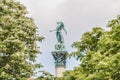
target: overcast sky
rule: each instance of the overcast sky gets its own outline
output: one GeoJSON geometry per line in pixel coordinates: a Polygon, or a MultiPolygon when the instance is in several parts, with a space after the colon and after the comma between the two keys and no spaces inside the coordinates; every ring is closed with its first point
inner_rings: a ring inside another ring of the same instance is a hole
{"type": "MultiPolygon", "coordinates": [[[[66,48],[69,52],[75,51],[71,48],[71,45],[74,41],[79,40],[80,40],[81,34],[82,34],[87,31],[90,31],[92,28],[97,26],[102,27],[104,28],[109,20],[116,18],[117,15],[120,14],[120,0],[19,0],[20,2],[26,6],[28,11],[29,11],[29,16],[33,18],[35,20],[35,24],[38,26],[40,35],[44,36],[45,38],[44,42],[38,45],[40,45],[42,54],[40,55],[38,55],[37,61],[43,64],[44,68],[43,69],[48,71],[53,74],[55,74],[54,64],[54,60],[51,54],[51,51],[54,51],[54,46],[57,42],[55,35],[55,32],[51,32],[51,34],[49,31],[56,28],[56,21],[63,21],[65,25],[65,27],[68,33],[68,36],[64,35],[66,48]]],[[[73,59],[67,60],[67,68],[68,70],[73,69],[73,67],[79,64],[74,58],[73,59]]]]}

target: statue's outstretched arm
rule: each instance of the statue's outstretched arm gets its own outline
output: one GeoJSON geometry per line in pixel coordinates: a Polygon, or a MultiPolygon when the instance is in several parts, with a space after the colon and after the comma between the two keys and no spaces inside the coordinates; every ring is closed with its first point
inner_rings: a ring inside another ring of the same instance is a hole
{"type": "Polygon", "coordinates": [[[55,30],[57,29],[53,30],[48,31],[50,32],[57,31],[55,30]]]}

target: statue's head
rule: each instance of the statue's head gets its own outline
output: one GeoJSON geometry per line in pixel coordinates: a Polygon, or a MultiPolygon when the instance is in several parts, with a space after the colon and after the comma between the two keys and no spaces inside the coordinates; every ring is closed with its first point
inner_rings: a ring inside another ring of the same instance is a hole
{"type": "Polygon", "coordinates": [[[64,26],[63,22],[59,21],[61,22],[57,22],[57,26],[58,24],[62,29],[64,26]]]}

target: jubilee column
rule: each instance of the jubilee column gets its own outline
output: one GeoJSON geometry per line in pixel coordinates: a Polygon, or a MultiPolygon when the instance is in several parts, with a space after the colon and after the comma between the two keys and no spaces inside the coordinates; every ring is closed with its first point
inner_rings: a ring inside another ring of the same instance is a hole
{"type": "Polygon", "coordinates": [[[55,60],[55,69],[56,77],[62,77],[63,75],[63,73],[66,69],[66,56],[68,53],[66,49],[65,48],[64,39],[61,31],[64,30],[65,33],[67,34],[66,30],[65,30],[63,22],[57,22],[57,26],[55,30],[50,31],[50,32],[55,31],[56,31],[56,37],[58,42],[55,44],[55,50],[51,52],[55,60]]]}

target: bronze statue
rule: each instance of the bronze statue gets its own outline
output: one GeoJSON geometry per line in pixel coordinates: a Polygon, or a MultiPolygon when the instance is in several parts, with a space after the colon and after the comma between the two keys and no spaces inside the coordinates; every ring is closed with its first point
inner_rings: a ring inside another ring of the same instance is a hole
{"type": "Polygon", "coordinates": [[[55,45],[55,51],[52,52],[52,54],[55,60],[55,65],[58,66],[66,66],[66,56],[68,53],[65,48],[64,39],[62,33],[62,29],[67,35],[67,31],[65,30],[63,22],[57,22],[57,26],[55,30],[52,30],[49,32],[56,31],[56,37],[58,41],[55,45]]]}
{"type": "Polygon", "coordinates": [[[57,26],[55,30],[50,31],[50,32],[55,31],[56,31],[56,35],[58,42],[63,43],[64,43],[64,39],[61,31],[64,30],[64,31],[67,35],[67,31],[65,30],[63,22],[57,22],[57,26]]]}

